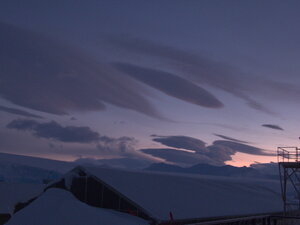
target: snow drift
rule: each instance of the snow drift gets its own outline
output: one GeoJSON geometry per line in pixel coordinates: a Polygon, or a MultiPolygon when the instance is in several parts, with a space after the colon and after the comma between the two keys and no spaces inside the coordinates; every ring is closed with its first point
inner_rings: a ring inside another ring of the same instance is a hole
{"type": "Polygon", "coordinates": [[[11,220],[8,221],[7,225],[18,225],[22,224],[27,225],[80,225],[86,224],[91,225],[143,225],[149,224],[143,219],[126,214],[111,210],[92,207],[79,201],[70,193],[64,190],[52,188],[47,191],[28,206],[14,215],[11,220]]]}
{"type": "Polygon", "coordinates": [[[14,206],[19,202],[25,202],[34,197],[38,196],[42,192],[45,185],[39,184],[14,183],[12,183],[0,182],[0,213],[4,214],[5,213],[12,214],[14,210],[14,206]]]}

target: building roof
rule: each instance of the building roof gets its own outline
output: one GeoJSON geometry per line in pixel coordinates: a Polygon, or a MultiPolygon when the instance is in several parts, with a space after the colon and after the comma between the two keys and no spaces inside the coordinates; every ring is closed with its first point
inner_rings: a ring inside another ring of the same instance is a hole
{"type": "Polygon", "coordinates": [[[145,172],[130,171],[93,167],[79,167],[85,172],[99,179],[112,187],[143,208],[154,218],[160,220],[169,220],[169,213],[172,212],[175,220],[184,219],[230,216],[247,215],[282,211],[283,207],[280,192],[280,185],[277,181],[249,179],[244,179],[188,175],[145,172]]]}

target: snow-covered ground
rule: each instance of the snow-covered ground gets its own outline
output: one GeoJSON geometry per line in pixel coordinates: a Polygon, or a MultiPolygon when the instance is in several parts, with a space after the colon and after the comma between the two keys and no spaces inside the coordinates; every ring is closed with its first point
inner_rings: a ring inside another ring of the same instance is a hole
{"type": "Polygon", "coordinates": [[[146,221],[137,217],[111,210],[92,207],[77,200],[71,193],[61,189],[51,188],[28,206],[22,210],[18,212],[8,221],[7,225],[143,225],[150,224],[146,221]]]}
{"type": "MultiPolygon", "coordinates": [[[[282,211],[282,202],[280,194],[280,186],[278,181],[230,178],[226,177],[206,176],[170,173],[141,172],[124,170],[110,169],[91,167],[84,167],[89,173],[95,175],[108,184],[148,211],[153,217],[164,220],[169,219],[169,212],[173,213],[175,219],[197,218],[264,213],[282,211]]],[[[0,153],[0,181],[5,180],[11,182],[0,182],[0,213],[12,213],[15,204],[19,202],[25,202],[34,197],[42,193],[44,185],[34,181],[40,181],[45,178],[51,178],[50,174],[64,174],[75,166],[73,163],[23,156],[0,153]]],[[[56,218],[70,217],[67,211],[64,215],[63,205],[66,205],[72,202],[73,212],[80,212],[80,209],[87,211],[85,215],[89,216],[91,212],[95,212],[92,217],[100,221],[103,215],[108,219],[108,214],[112,217],[118,218],[119,213],[107,210],[90,207],[74,198],[70,193],[61,194],[57,189],[53,195],[51,190],[13,216],[17,218],[29,209],[33,210],[38,210],[35,214],[40,214],[39,218],[57,217],[53,215],[61,215],[56,218]],[[60,204],[56,195],[65,198],[66,202],[60,204]],[[40,208],[43,212],[39,211],[38,206],[32,205],[42,200],[40,208]],[[50,202],[51,210],[47,211],[46,202],[50,202]],[[91,208],[91,211],[86,209],[91,208]]],[[[47,224],[43,223],[28,223],[29,225],[40,224],[47,224]]],[[[64,218],[67,222],[69,218],[64,218]]],[[[86,224],[82,222],[78,224],[86,224]]]]}
{"type": "Polygon", "coordinates": [[[7,213],[11,214],[13,212],[15,204],[19,202],[25,202],[30,199],[40,194],[45,186],[41,184],[16,183],[14,183],[0,182],[0,213],[2,214],[7,213]]]}
{"type": "Polygon", "coordinates": [[[283,206],[280,193],[280,185],[277,181],[253,179],[242,179],[210,176],[194,176],[192,175],[186,176],[182,174],[167,174],[148,172],[126,171],[123,170],[89,167],[82,168],[89,174],[94,175],[148,211],[149,214],[158,219],[165,220],[169,220],[169,212],[173,213],[175,219],[203,218],[207,217],[230,216],[265,213],[278,212],[283,210],[283,206]]]}

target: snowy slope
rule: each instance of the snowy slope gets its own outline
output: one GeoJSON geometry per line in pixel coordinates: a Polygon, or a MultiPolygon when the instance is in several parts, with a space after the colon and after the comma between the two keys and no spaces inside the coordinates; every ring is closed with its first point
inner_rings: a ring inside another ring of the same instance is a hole
{"type": "Polygon", "coordinates": [[[163,163],[153,163],[148,167],[143,170],[149,171],[166,172],[177,173],[196,174],[200,175],[221,176],[231,177],[246,178],[255,178],[270,179],[274,179],[279,180],[278,167],[276,163],[276,165],[270,164],[264,164],[263,163],[264,167],[257,164],[253,166],[249,167],[236,167],[228,165],[222,166],[217,166],[206,164],[197,164],[193,166],[189,167],[180,167],[180,166],[163,163]]]}
{"type": "Polygon", "coordinates": [[[61,174],[71,169],[74,165],[70,163],[61,161],[52,160],[33,157],[18,155],[8,154],[4,153],[0,153],[0,181],[8,182],[21,183],[43,183],[60,178],[61,174]]]}
{"type": "Polygon", "coordinates": [[[41,183],[48,181],[56,179],[63,173],[73,167],[71,166],[73,165],[60,161],[51,160],[12,154],[0,153],[0,213],[12,213],[14,209],[15,204],[19,202],[25,202],[34,197],[40,194],[45,186],[41,183]]]}
{"type": "Polygon", "coordinates": [[[13,165],[18,165],[29,166],[39,168],[46,170],[55,171],[61,173],[63,173],[73,168],[75,164],[69,162],[54,160],[42,158],[34,157],[19,155],[10,154],[4,153],[0,153],[0,165],[5,163],[7,164],[9,163],[13,165]]]}
{"type": "Polygon", "coordinates": [[[85,167],[84,170],[96,176],[147,210],[153,217],[164,220],[168,219],[170,210],[173,214],[175,219],[202,218],[206,217],[227,216],[275,212],[282,211],[283,208],[281,199],[279,182],[275,181],[265,180],[228,178],[193,175],[166,174],[149,172],[138,172],[91,167],[85,167]]]}
{"type": "Polygon", "coordinates": [[[54,180],[60,177],[62,175],[61,174],[55,171],[47,170],[35,167],[17,164],[5,161],[0,161],[0,180],[5,182],[32,183],[40,183],[40,184],[54,180]]]}
{"type": "Polygon", "coordinates": [[[92,207],[79,201],[69,192],[59,189],[54,189],[54,188],[47,191],[28,206],[14,215],[11,220],[8,221],[7,225],[144,225],[148,224],[147,221],[137,217],[111,210],[92,207]]]}
{"type": "Polygon", "coordinates": [[[40,194],[45,186],[40,184],[12,183],[0,182],[0,213],[12,213],[14,209],[14,205],[19,202],[25,202],[34,197],[40,194]]]}

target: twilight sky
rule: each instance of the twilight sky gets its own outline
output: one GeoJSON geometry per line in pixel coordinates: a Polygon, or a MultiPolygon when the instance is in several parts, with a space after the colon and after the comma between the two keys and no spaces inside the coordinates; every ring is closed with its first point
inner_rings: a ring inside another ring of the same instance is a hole
{"type": "Polygon", "coordinates": [[[83,160],[90,162],[122,165],[126,167],[142,167],[152,162],[164,162],[185,166],[203,163],[218,165],[230,164],[240,166],[259,162],[264,163],[276,160],[275,154],[277,146],[298,145],[300,83],[300,65],[297,61],[300,57],[299,1],[254,0],[250,1],[184,0],[149,1],[143,0],[42,0],[1,0],[0,8],[0,152],[30,155],[65,160],[83,160]]]}

